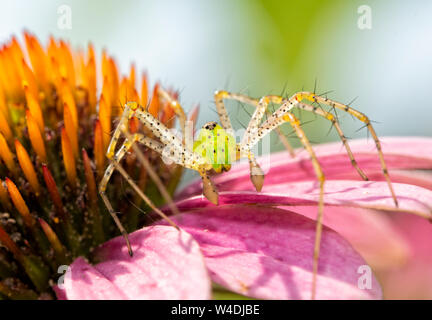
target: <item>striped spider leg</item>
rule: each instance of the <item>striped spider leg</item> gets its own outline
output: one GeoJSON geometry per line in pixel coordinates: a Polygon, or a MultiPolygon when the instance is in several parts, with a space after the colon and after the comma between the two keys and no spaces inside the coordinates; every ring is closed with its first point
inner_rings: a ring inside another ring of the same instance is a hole
{"type": "MultiPolygon", "coordinates": [[[[259,103],[259,99],[256,99],[243,94],[235,93],[228,92],[223,90],[215,91],[214,98],[218,114],[222,125],[227,131],[228,129],[232,130],[232,126],[225,107],[223,100],[225,99],[230,100],[234,100],[239,102],[248,104],[253,106],[258,107],[259,103]]],[[[289,153],[291,157],[295,157],[294,149],[291,145],[288,140],[280,129],[278,127],[275,129],[279,137],[285,148],[289,153]]],[[[270,95],[269,98],[272,103],[277,103],[281,98],[274,95],[270,95]]],[[[271,114],[267,108],[266,112],[269,117],[271,114]]]]}
{"type": "Polygon", "coordinates": [[[322,229],[322,220],[324,204],[324,186],[325,178],[320,164],[298,120],[290,111],[295,107],[308,111],[313,112],[331,122],[335,127],[341,139],[353,166],[364,180],[369,180],[364,172],[359,168],[340,126],[338,121],[334,115],[315,106],[299,102],[306,98],[315,102],[318,101],[325,103],[351,113],[362,121],[366,123],[374,138],[378,150],[383,172],[386,177],[392,195],[397,207],[397,201],[393,191],[381,150],[380,144],[372,127],[367,117],[361,113],[345,105],[315,95],[310,93],[303,93],[297,94],[288,100],[278,96],[266,96],[258,100],[244,95],[231,93],[224,91],[219,91],[215,93],[215,100],[218,112],[222,124],[229,130],[233,130],[222,99],[231,99],[250,104],[256,107],[255,112],[249,124],[241,146],[243,152],[249,150],[261,139],[268,133],[279,127],[283,123],[288,122],[292,127],[310,156],[315,172],[320,183],[320,191],[314,252],[312,291],[312,298],[315,298],[316,284],[316,277],[318,269],[318,265],[319,253],[322,229]],[[260,126],[265,111],[270,102],[281,104],[281,107],[276,111],[260,126]]]}
{"type": "MultiPolygon", "coordinates": [[[[226,131],[232,135],[234,135],[234,131],[223,101],[225,99],[229,99],[234,100],[255,106],[256,110],[252,116],[248,126],[240,144],[237,145],[237,154],[236,161],[243,157],[248,158],[250,166],[250,174],[251,180],[257,191],[261,191],[264,180],[264,174],[258,163],[257,163],[254,155],[251,150],[252,146],[250,144],[251,137],[256,133],[270,102],[281,104],[282,98],[280,97],[271,95],[263,97],[262,99],[258,100],[245,95],[227,92],[228,91],[216,91],[214,96],[217,112],[222,126],[226,131]]],[[[287,140],[288,145],[287,146],[292,156],[294,156],[292,149],[287,140]]]]}
{"type": "MultiPolygon", "coordinates": [[[[288,105],[280,108],[276,111],[273,117],[281,114],[291,109],[295,104],[295,106],[304,110],[313,112],[318,115],[332,122],[338,134],[341,139],[353,166],[362,178],[367,181],[368,179],[364,172],[359,168],[345,136],[336,117],[331,113],[319,108],[301,103],[292,103],[292,105],[288,105]]],[[[226,124],[227,128],[232,128],[231,123],[228,117],[223,115],[227,113],[223,103],[223,99],[230,99],[246,103],[256,107],[259,107],[259,100],[245,95],[223,91],[217,91],[215,94],[215,99],[218,112],[220,116],[221,122],[226,124]]],[[[286,100],[279,96],[266,96],[271,100],[269,101],[279,105],[286,100]]],[[[293,156],[292,146],[284,144],[289,153],[293,156]]],[[[286,137],[280,132],[278,132],[280,137],[286,137]]],[[[277,130],[279,126],[275,126],[271,129],[277,130]]],[[[272,117],[270,114],[269,118],[272,117]]]]}
{"type": "MultiPolygon", "coordinates": [[[[139,133],[131,134],[128,130],[128,122],[133,117],[140,119],[147,127],[147,122],[141,120],[147,118],[143,114],[151,116],[153,124],[158,126],[161,132],[169,131],[166,127],[150,114],[143,110],[143,108],[134,102],[130,102],[125,105],[125,108],[111,140],[106,155],[110,162],[99,185],[99,192],[108,210],[126,241],[129,253],[132,257],[132,251],[126,230],[124,229],[105,193],[110,178],[114,170],[118,170],[142,199],[158,214],[164,219],[168,221],[174,227],[178,228],[176,224],[154,205],[152,201],[143,193],[124,169],[120,165],[120,161],[132,147],[137,153],[138,158],[143,164],[167,201],[174,213],[178,213],[178,209],[174,206],[171,198],[155,172],[148,163],[141,151],[135,145],[136,141],[159,153],[163,152],[165,145],[144,135],[139,133]],[[116,145],[122,134],[126,137],[118,151],[115,153],[116,145]]],[[[178,110],[184,113],[179,104],[178,110]]],[[[155,134],[155,129],[151,131],[155,134]]]]}
{"type": "MultiPolygon", "coordinates": [[[[244,135],[240,146],[242,153],[247,153],[267,134],[287,121],[292,126],[303,145],[309,154],[316,174],[320,184],[320,191],[315,242],[314,249],[313,275],[312,284],[312,299],[315,299],[316,283],[316,277],[318,266],[319,251],[322,228],[322,220],[324,205],[324,186],[325,178],[320,164],[312,148],[310,143],[301,127],[300,122],[289,110],[294,106],[289,102],[284,102],[284,98],[277,96],[264,96],[259,101],[242,95],[232,94],[225,91],[219,91],[215,93],[216,106],[222,123],[228,128],[232,128],[223,103],[223,99],[232,99],[241,101],[255,106],[256,109],[251,119],[244,135]],[[270,102],[283,105],[279,109],[272,114],[262,125],[260,125],[264,115],[270,102]]],[[[253,171],[257,167],[251,164],[251,178],[253,182],[255,174],[253,171]]],[[[262,174],[262,183],[264,178],[262,174]]]]}
{"type": "MultiPolygon", "coordinates": [[[[350,114],[365,124],[368,130],[371,134],[375,143],[384,176],[386,180],[389,189],[394,202],[395,206],[398,207],[398,202],[390,178],[387,167],[382,150],[381,144],[369,118],[364,114],[346,105],[330,99],[323,97],[311,92],[299,92],[294,95],[289,99],[291,103],[301,102],[304,100],[312,102],[322,103],[341,110],[350,114]]],[[[314,109],[316,108],[308,104],[308,106],[314,109]]]]}

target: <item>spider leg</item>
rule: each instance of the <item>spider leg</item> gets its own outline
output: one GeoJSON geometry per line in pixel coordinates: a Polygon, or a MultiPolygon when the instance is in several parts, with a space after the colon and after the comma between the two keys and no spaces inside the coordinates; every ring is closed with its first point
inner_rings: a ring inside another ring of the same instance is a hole
{"type": "Polygon", "coordinates": [[[335,128],[345,148],[350,159],[352,165],[357,171],[363,180],[367,181],[369,180],[365,173],[360,169],[349,146],[347,139],[344,134],[342,130],[336,117],[331,113],[324,110],[308,104],[298,103],[293,106],[301,109],[312,112],[330,121],[335,128]]]}
{"type": "Polygon", "coordinates": [[[127,124],[129,120],[132,116],[134,112],[131,107],[131,103],[127,103],[125,106],[124,110],[120,118],[120,120],[114,132],[110,141],[110,143],[107,150],[106,155],[108,159],[112,159],[114,157],[116,146],[122,132],[122,127],[127,126],[127,124]]]}
{"type": "Polygon", "coordinates": [[[206,164],[205,159],[201,157],[198,153],[189,150],[182,141],[167,128],[149,113],[140,109],[135,112],[135,116],[149,128],[156,137],[160,139],[163,144],[165,144],[163,155],[169,154],[167,155],[175,162],[187,168],[197,171],[203,179],[203,193],[209,201],[217,205],[218,203],[218,193],[216,188],[207,173],[213,166],[206,164]]]}
{"type": "MultiPolygon", "coordinates": [[[[180,213],[172,198],[165,187],[163,183],[152,167],[148,160],[143,153],[138,147],[135,142],[130,145],[136,153],[138,159],[147,171],[151,178],[154,182],[167,203],[170,207],[174,214],[179,214],[180,213]]],[[[148,145],[154,145],[154,149],[160,150],[159,153],[162,153],[163,149],[163,145],[156,146],[156,142],[149,138],[141,135],[131,135],[127,130],[123,132],[126,137],[128,141],[135,141],[140,142],[147,146],[148,145]]]]}
{"type": "MultiPolygon", "coordinates": [[[[114,221],[121,233],[125,239],[128,249],[130,255],[132,256],[133,252],[128,238],[128,234],[118,218],[105,192],[108,181],[114,170],[113,166],[110,164],[106,170],[99,186],[99,193],[103,201],[114,221]]],[[[133,112],[129,104],[126,104],[122,115],[119,123],[114,132],[112,137],[106,154],[107,158],[111,160],[114,156],[116,146],[121,134],[121,126],[125,125],[133,114],[133,112]]]]}
{"type": "Polygon", "coordinates": [[[186,134],[185,131],[186,120],[187,118],[185,113],[179,102],[175,99],[166,91],[160,87],[158,89],[158,93],[160,97],[168,102],[173,110],[177,115],[179,117],[180,127],[182,132],[182,136],[185,137],[186,134]]]}
{"type": "Polygon", "coordinates": [[[142,135],[142,134],[137,133],[129,136],[123,143],[115,155],[115,156],[110,159],[110,163],[107,168],[103,177],[99,185],[99,189],[105,191],[106,187],[113,172],[115,167],[114,162],[118,162],[119,163],[129,150],[136,141],[143,143],[146,147],[150,148],[157,152],[162,153],[164,146],[160,143],[142,135]]]}
{"type": "Polygon", "coordinates": [[[396,207],[398,207],[398,202],[392,185],[385,160],[383,154],[381,144],[375,131],[371,123],[369,118],[364,114],[348,106],[343,104],[315,94],[310,92],[300,92],[289,98],[292,103],[296,102],[300,102],[303,100],[307,100],[313,102],[319,102],[344,111],[350,114],[358,119],[365,124],[372,136],[374,140],[378,153],[383,173],[387,182],[389,189],[396,207]]]}
{"type": "MultiPolygon", "coordinates": [[[[352,165],[357,171],[362,178],[367,181],[368,179],[365,173],[359,168],[346,138],[341,128],[337,119],[333,114],[322,109],[311,105],[297,102],[293,103],[287,100],[266,122],[264,122],[259,131],[259,135],[254,138],[257,139],[262,136],[275,129],[276,122],[274,120],[278,117],[282,116],[294,108],[299,108],[308,111],[312,112],[332,122],[338,133],[341,139],[349,157],[352,165]]],[[[254,144],[257,142],[253,141],[252,143],[254,144]]]]}
{"type": "Polygon", "coordinates": [[[217,189],[212,181],[209,176],[207,172],[208,170],[204,167],[206,166],[201,166],[195,170],[200,174],[203,184],[203,193],[206,198],[211,202],[216,205],[220,204],[219,203],[218,198],[218,193],[217,189]]]}
{"type": "Polygon", "coordinates": [[[278,104],[282,103],[282,97],[274,96],[263,96],[259,101],[249,123],[244,136],[243,136],[241,144],[247,146],[250,142],[252,136],[255,136],[260,126],[263,117],[267,109],[270,102],[278,103],[278,104]]]}
{"type": "Polygon", "coordinates": [[[127,231],[125,229],[118,218],[118,217],[113,208],[108,198],[105,193],[105,191],[100,189],[99,193],[104,203],[113,219],[121,233],[125,240],[127,245],[128,251],[130,256],[133,256],[133,252],[130,244],[127,231]]]}
{"type": "Polygon", "coordinates": [[[281,97],[271,96],[263,96],[259,101],[249,123],[245,133],[240,144],[241,152],[246,153],[249,161],[250,167],[250,177],[253,184],[258,192],[261,191],[264,181],[264,174],[262,170],[256,161],[254,156],[251,150],[250,144],[252,137],[256,136],[261,122],[269,104],[272,100],[277,103],[281,103],[282,99],[281,97]]]}
{"type": "Polygon", "coordinates": [[[234,136],[234,131],[226,109],[223,100],[226,99],[230,99],[242,102],[249,104],[254,105],[256,100],[247,96],[239,94],[232,93],[225,91],[221,90],[215,92],[214,97],[217,112],[222,126],[226,131],[234,136]]]}
{"type": "Polygon", "coordinates": [[[165,145],[170,146],[177,149],[183,149],[183,144],[181,140],[168,128],[159,120],[154,117],[153,115],[146,111],[140,108],[135,111],[134,116],[148,128],[154,135],[156,137],[165,145]]]}
{"type": "Polygon", "coordinates": [[[198,154],[189,150],[178,137],[174,134],[164,125],[157,119],[155,118],[149,113],[139,108],[135,113],[134,116],[146,126],[165,146],[162,155],[166,156],[178,164],[190,169],[197,170],[199,165],[205,163],[205,160],[198,154]]]}
{"type": "Polygon", "coordinates": [[[287,122],[292,126],[304,147],[309,154],[316,175],[319,182],[320,188],[318,207],[318,212],[316,222],[316,232],[314,248],[312,290],[312,299],[315,299],[316,291],[316,284],[318,268],[318,262],[319,258],[322,229],[322,222],[324,206],[324,189],[325,177],[320,164],[315,154],[309,141],[300,125],[300,121],[290,112],[287,112],[278,117],[271,117],[261,126],[256,136],[252,138],[252,142],[256,143],[272,130],[268,128],[275,128],[286,122],[287,122]]]}
{"type": "MultiPolygon", "coordinates": [[[[148,147],[158,152],[162,152],[164,146],[158,142],[151,139],[140,134],[134,134],[131,138],[125,140],[120,148],[114,156],[110,160],[110,162],[99,185],[99,193],[105,204],[109,212],[126,241],[129,253],[132,257],[133,254],[128,237],[127,231],[125,229],[118,218],[108,198],[105,193],[107,185],[112,174],[115,169],[124,171],[122,167],[118,164],[121,160],[127,153],[134,143],[137,141],[142,143],[148,147]]],[[[142,197],[142,192],[138,193],[149,206],[154,210],[154,205],[152,204],[151,200],[146,197],[142,197]]],[[[155,210],[164,220],[166,216],[158,210],[155,210]]],[[[166,219],[173,225],[176,226],[170,219],[166,219]]],[[[126,180],[131,183],[130,177],[126,180]]]]}
{"type": "Polygon", "coordinates": [[[257,191],[260,192],[262,189],[264,182],[264,176],[265,176],[263,171],[257,162],[254,155],[250,150],[248,156],[248,157],[250,168],[250,178],[257,191]]]}
{"type": "MultiPolygon", "coordinates": [[[[237,101],[242,102],[254,106],[258,109],[259,107],[260,100],[242,94],[232,93],[225,91],[216,91],[214,95],[215,102],[218,114],[221,122],[222,127],[229,132],[230,129],[233,132],[232,126],[227,113],[223,100],[228,99],[237,101]]],[[[281,131],[280,128],[275,128],[283,144],[292,157],[295,157],[295,153],[293,148],[286,137],[281,131]]],[[[266,96],[271,102],[280,104],[284,98],[274,95],[270,95],[266,96]]],[[[266,108],[265,110],[268,116],[270,113],[266,108]]]]}
{"type": "MultiPolygon", "coordinates": [[[[217,107],[217,111],[222,125],[227,131],[233,129],[223,102],[223,99],[230,99],[242,102],[255,106],[256,108],[253,114],[240,144],[241,154],[248,158],[250,166],[250,178],[257,191],[261,191],[264,181],[264,173],[255,159],[255,157],[251,151],[250,143],[257,134],[262,120],[268,108],[269,103],[282,104],[283,98],[279,96],[273,95],[264,96],[259,100],[240,94],[235,94],[224,91],[217,91],[215,94],[215,102],[217,107]]],[[[283,138],[284,144],[292,156],[294,156],[294,152],[292,147],[280,131],[278,131],[279,135],[283,138]]]]}
{"type": "Polygon", "coordinates": [[[122,175],[128,182],[141,198],[159,215],[164,219],[172,226],[179,230],[179,228],[175,223],[174,221],[173,221],[154,205],[152,201],[147,197],[135,183],[132,179],[118,162],[113,162],[113,163],[115,167],[122,175]]]}

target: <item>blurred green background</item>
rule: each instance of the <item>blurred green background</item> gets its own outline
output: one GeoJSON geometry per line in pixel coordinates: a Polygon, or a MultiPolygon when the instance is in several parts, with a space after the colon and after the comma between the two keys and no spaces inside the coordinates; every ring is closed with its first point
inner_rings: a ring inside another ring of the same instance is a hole
{"type": "MultiPolygon", "coordinates": [[[[127,72],[131,62],[135,62],[139,70],[148,70],[151,82],[158,80],[181,90],[181,101],[187,111],[200,102],[201,112],[198,125],[216,119],[211,95],[218,88],[258,96],[269,94],[290,93],[303,89],[313,90],[316,80],[318,93],[330,91],[329,97],[347,103],[357,97],[352,105],[371,117],[379,135],[421,135],[432,136],[432,122],[430,100],[428,96],[432,81],[432,18],[432,1],[316,1],[271,1],[267,0],[181,1],[93,1],[31,1],[1,1],[0,22],[0,40],[5,41],[12,33],[20,36],[23,29],[32,30],[45,44],[50,34],[68,39],[75,46],[85,47],[88,41],[93,42],[99,52],[104,47],[116,58],[123,72],[127,72]],[[70,6],[72,14],[72,29],[59,29],[57,23],[60,16],[57,10],[63,4],[70,6]],[[372,29],[359,29],[358,22],[362,15],[357,9],[363,4],[371,8],[372,29]]],[[[302,121],[306,123],[304,128],[313,142],[337,140],[335,132],[328,133],[330,124],[302,113],[302,121]]],[[[366,137],[365,129],[357,131],[362,124],[339,112],[347,137],[366,137]]],[[[229,112],[237,129],[247,123],[248,113],[234,104],[229,112]]],[[[272,149],[282,149],[275,135],[272,140],[272,149]]]]}

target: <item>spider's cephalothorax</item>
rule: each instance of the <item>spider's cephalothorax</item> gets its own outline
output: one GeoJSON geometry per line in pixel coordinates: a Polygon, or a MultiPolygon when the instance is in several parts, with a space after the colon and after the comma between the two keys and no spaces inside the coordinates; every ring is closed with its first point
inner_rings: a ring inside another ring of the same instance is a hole
{"type": "MultiPolygon", "coordinates": [[[[302,128],[300,122],[291,111],[296,108],[315,113],[331,122],[341,139],[353,166],[364,180],[368,180],[366,174],[359,168],[345,136],[342,131],[337,118],[334,114],[321,108],[321,103],[343,111],[352,115],[365,124],[375,142],[384,175],[396,207],[398,205],[396,197],[391,183],[379,140],[368,117],[362,113],[349,106],[309,92],[299,92],[288,98],[272,95],[265,96],[260,99],[255,99],[245,95],[219,91],[215,92],[215,102],[221,125],[214,122],[208,122],[202,127],[193,145],[189,143],[185,128],[186,116],[179,103],[160,87],[157,92],[161,100],[166,100],[179,118],[183,138],[179,138],[141,106],[134,102],[127,103],[122,116],[111,140],[107,153],[110,163],[99,186],[99,191],[110,213],[127,241],[129,253],[132,253],[126,232],[117,217],[105,193],[106,187],[113,172],[116,168],[145,202],[162,217],[172,225],[178,227],[165,214],[155,207],[151,201],[139,188],[119,164],[121,160],[129,150],[133,147],[142,163],[146,163],[144,157],[139,149],[134,144],[138,142],[164,156],[179,165],[197,171],[201,176],[203,183],[203,193],[208,200],[217,205],[219,194],[209,175],[210,172],[220,173],[229,170],[232,163],[242,158],[248,159],[250,166],[250,174],[251,180],[257,191],[261,190],[264,180],[264,174],[257,162],[251,150],[263,137],[285,123],[289,124],[310,156],[320,187],[313,263],[312,299],[315,295],[317,269],[322,228],[322,220],[324,204],[324,186],[325,178],[320,164],[311,145],[302,128]],[[224,104],[224,99],[234,100],[254,106],[255,110],[240,143],[236,143],[233,129],[224,104]],[[133,117],[137,118],[153,135],[147,136],[141,133],[131,134],[128,130],[128,121],[133,117]],[[122,133],[126,138],[119,149],[115,152],[116,145],[122,133]],[[268,108],[271,103],[281,105],[276,111],[270,114],[268,108]],[[265,113],[269,114],[267,120],[263,120],[265,113]]],[[[161,182],[159,182],[161,193],[166,192],[161,182]]],[[[174,213],[179,212],[170,200],[174,213]]],[[[153,172],[149,166],[149,173],[153,172]]],[[[154,174],[154,181],[158,175],[154,174]]]]}
{"type": "Polygon", "coordinates": [[[214,172],[219,173],[230,170],[232,163],[236,161],[236,139],[224,129],[216,122],[207,122],[199,132],[198,136],[193,145],[193,152],[200,154],[205,159],[207,163],[211,164],[214,172]]]}

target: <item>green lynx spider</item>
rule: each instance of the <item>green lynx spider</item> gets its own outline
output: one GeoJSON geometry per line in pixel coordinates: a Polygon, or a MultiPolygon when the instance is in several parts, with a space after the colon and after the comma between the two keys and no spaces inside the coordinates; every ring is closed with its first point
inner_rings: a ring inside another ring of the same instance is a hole
{"type": "MultiPolygon", "coordinates": [[[[214,96],[215,102],[221,125],[214,122],[208,122],[201,129],[198,138],[191,147],[186,145],[185,114],[179,103],[160,87],[158,93],[161,99],[168,101],[179,118],[183,139],[179,138],[141,106],[134,102],[128,102],[125,106],[123,113],[115,130],[106,154],[110,162],[99,185],[99,192],[110,213],[125,239],[131,256],[132,252],[127,233],[121,224],[105,193],[106,187],[113,172],[116,168],[126,179],[133,188],[149,205],[152,209],[173,226],[177,228],[176,224],[157,208],[153,204],[138,187],[119,164],[121,160],[132,146],[137,153],[141,153],[134,143],[138,142],[160,154],[177,164],[196,171],[200,174],[203,184],[203,194],[211,202],[218,206],[218,192],[209,176],[210,172],[219,173],[230,170],[230,164],[242,158],[247,158],[250,165],[250,178],[258,193],[264,184],[264,174],[251,150],[264,136],[284,123],[289,123],[309,154],[320,186],[313,261],[312,299],[315,295],[324,203],[324,186],[325,178],[319,162],[308,139],[305,134],[298,119],[293,115],[292,110],[296,108],[315,113],[331,122],[338,133],[348,154],[352,165],[364,180],[369,180],[364,172],[359,168],[337,119],[333,114],[318,107],[312,103],[322,103],[349,113],[365,124],[375,142],[383,172],[396,207],[398,205],[381,149],[381,145],[368,117],[362,113],[346,105],[309,92],[299,92],[289,98],[273,95],[264,96],[260,99],[255,99],[245,95],[232,93],[225,91],[217,91],[214,96]],[[224,99],[232,99],[256,107],[241,142],[237,144],[233,134],[233,129],[224,104],[224,99]],[[128,121],[133,117],[137,118],[158,140],[153,139],[140,133],[130,134],[128,130],[128,121]],[[263,118],[271,102],[281,106],[263,122],[263,118]],[[122,133],[126,138],[115,154],[115,147],[122,133]],[[219,142],[214,143],[215,139],[219,142]]],[[[142,162],[142,152],[139,156],[142,162]]]]}

